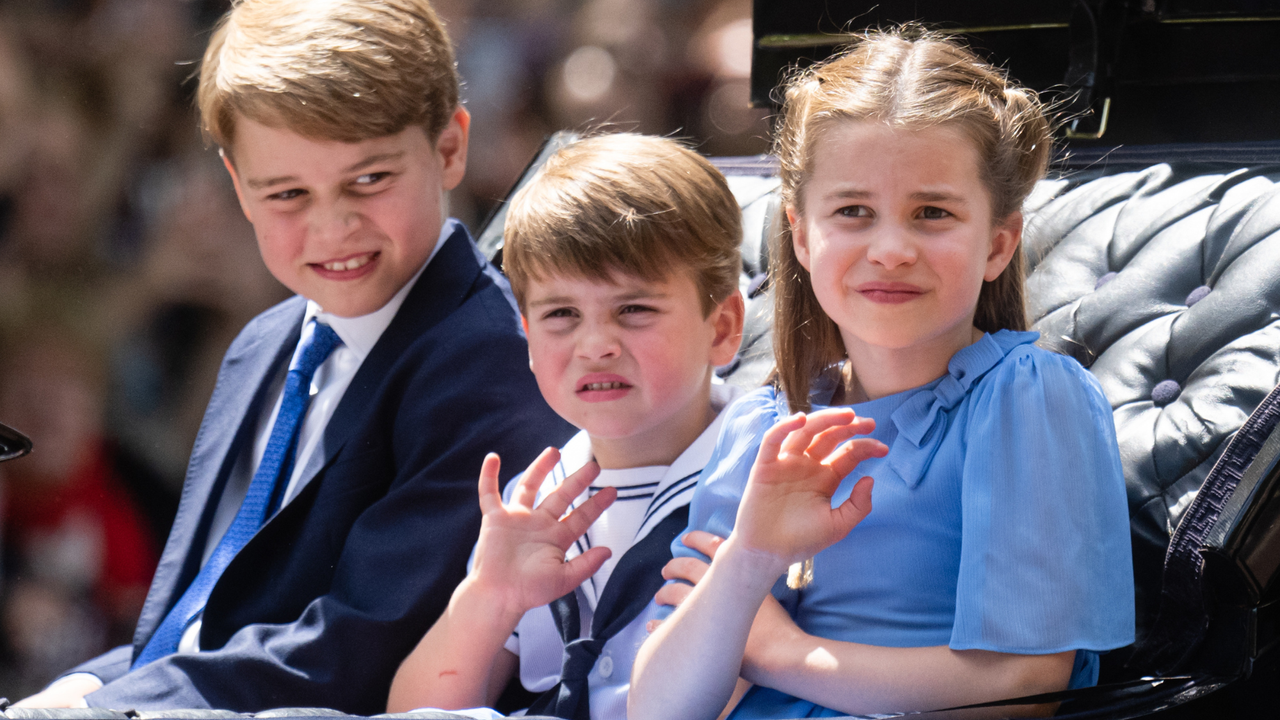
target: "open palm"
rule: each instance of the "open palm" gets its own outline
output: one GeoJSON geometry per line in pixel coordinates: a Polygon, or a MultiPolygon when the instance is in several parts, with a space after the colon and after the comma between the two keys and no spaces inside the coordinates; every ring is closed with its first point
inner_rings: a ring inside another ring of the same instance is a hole
{"type": "Polygon", "coordinates": [[[868,438],[848,439],[874,430],[874,420],[858,417],[849,409],[827,409],[807,415],[802,413],[782,419],[765,433],[738,512],[735,530],[747,548],[773,556],[786,565],[805,559],[845,537],[871,510],[871,478],[865,477],[857,482],[848,500],[833,509],[830,500],[843,479],[865,459],[884,456],[888,450],[882,442],[868,438]]]}
{"type": "Polygon", "coordinates": [[[565,552],[616,498],[615,488],[605,488],[566,514],[572,503],[598,474],[599,468],[593,461],[571,475],[535,506],[538,489],[559,459],[559,452],[549,447],[529,467],[519,480],[509,503],[503,503],[498,486],[499,458],[494,453],[487,456],[482,467],[479,488],[479,499],[483,517],[471,573],[474,581],[500,596],[509,611],[519,613],[549,603],[571,591],[597,571],[611,553],[606,547],[593,548],[566,563],[565,552]]]}

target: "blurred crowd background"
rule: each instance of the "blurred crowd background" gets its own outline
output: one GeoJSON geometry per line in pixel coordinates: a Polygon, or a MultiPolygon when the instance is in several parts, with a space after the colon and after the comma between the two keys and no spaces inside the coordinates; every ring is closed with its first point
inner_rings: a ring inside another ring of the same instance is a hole
{"type": "MultiPolygon", "coordinates": [[[[35,453],[0,468],[0,695],[15,699],[37,690],[58,672],[113,645],[128,642],[177,503],[186,461],[224,350],[247,320],[289,294],[266,272],[215,149],[204,145],[192,107],[193,77],[210,29],[229,6],[228,0],[0,0],[0,420],[33,438],[35,453]]],[[[767,151],[767,113],[747,107],[751,0],[440,0],[436,4],[456,45],[465,101],[474,117],[467,180],[450,198],[451,213],[477,229],[550,132],[606,126],[687,138],[708,155],[747,155],[767,151]]]]}

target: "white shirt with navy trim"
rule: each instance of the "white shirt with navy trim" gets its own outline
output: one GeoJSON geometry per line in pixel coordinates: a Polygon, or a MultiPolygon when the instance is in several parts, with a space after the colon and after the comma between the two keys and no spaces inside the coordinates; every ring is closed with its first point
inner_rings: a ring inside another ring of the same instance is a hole
{"type": "MultiPolygon", "coordinates": [[[[608,484],[618,486],[619,497],[565,555],[570,560],[589,548],[603,543],[614,553],[604,567],[576,589],[583,638],[589,633],[597,600],[618,559],[673,511],[689,504],[698,478],[712,452],[720,430],[724,408],[743,391],[736,387],[713,383],[711,390],[711,406],[718,416],[671,465],[601,472],[593,485],[573,502],[574,508],[608,484]]],[[[607,642],[588,678],[591,720],[623,720],[626,716],[626,703],[632,664],[640,646],[649,635],[644,626],[655,617],[656,606],[651,603],[646,610],[607,642]]],[[[559,682],[564,646],[548,606],[544,605],[527,612],[504,647],[519,657],[519,677],[526,690],[542,693],[559,682]]],[[[589,437],[584,430],[573,437],[561,450],[561,459],[539,489],[539,498],[553,490],[562,480],[592,459],[589,437]]],[[[516,483],[512,481],[503,494],[508,501],[516,483]]]]}

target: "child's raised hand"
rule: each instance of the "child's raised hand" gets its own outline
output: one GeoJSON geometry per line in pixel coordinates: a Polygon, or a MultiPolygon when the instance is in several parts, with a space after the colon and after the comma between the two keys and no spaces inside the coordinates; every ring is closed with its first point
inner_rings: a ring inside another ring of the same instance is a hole
{"type": "Polygon", "coordinates": [[[529,467],[519,481],[509,503],[503,504],[498,481],[500,462],[496,453],[486,456],[480,475],[479,500],[483,518],[471,574],[472,580],[501,597],[508,612],[517,615],[561,597],[592,576],[611,555],[609,548],[594,547],[566,563],[565,552],[616,498],[616,488],[605,488],[566,515],[566,510],[598,474],[600,468],[593,461],[568,477],[534,507],[537,491],[559,459],[558,451],[549,447],[529,467]]]}
{"type": "Polygon", "coordinates": [[[846,442],[855,435],[868,433],[876,427],[873,419],[857,417],[850,409],[832,408],[809,414],[799,413],[781,420],[765,433],[738,512],[734,533],[745,548],[771,556],[785,567],[795,562],[806,559],[841,539],[871,511],[871,477],[861,478],[853,489],[850,498],[836,508],[831,508],[831,499],[841,482],[862,460],[887,454],[888,448],[877,440],[862,438],[846,442]]]}

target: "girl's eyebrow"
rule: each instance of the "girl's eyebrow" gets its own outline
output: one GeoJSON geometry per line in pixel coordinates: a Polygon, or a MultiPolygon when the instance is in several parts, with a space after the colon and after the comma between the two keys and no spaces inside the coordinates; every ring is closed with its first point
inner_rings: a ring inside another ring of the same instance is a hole
{"type": "Polygon", "coordinates": [[[874,193],[868,190],[864,190],[855,188],[845,188],[836,190],[827,194],[826,197],[834,199],[866,199],[874,197],[874,193]]]}
{"type": "MultiPolygon", "coordinates": [[[[946,191],[920,191],[910,194],[910,199],[917,202],[947,202],[961,204],[967,204],[966,198],[958,194],[946,191]]],[[[876,195],[872,191],[853,188],[839,189],[824,196],[829,199],[848,199],[863,200],[872,198],[876,195]]]]}
{"type": "Polygon", "coordinates": [[[966,199],[960,195],[944,191],[924,191],[914,193],[910,196],[912,200],[924,202],[949,202],[962,204],[966,204],[966,199]]]}

